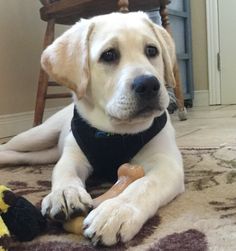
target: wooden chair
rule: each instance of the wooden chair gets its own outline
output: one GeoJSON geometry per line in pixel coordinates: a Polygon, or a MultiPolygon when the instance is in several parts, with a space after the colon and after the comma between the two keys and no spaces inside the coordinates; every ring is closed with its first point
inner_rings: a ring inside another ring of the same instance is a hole
{"type": "MultiPolygon", "coordinates": [[[[170,33],[170,29],[169,20],[166,6],[171,1],[167,0],[117,0],[40,0],[43,6],[40,10],[41,19],[47,22],[46,32],[44,38],[43,48],[45,48],[53,42],[55,33],[55,24],[72,25],[81,18],[86,18],[97,15],[109,13],[117,10],[122,12],[135,11],[141,10],[146,11],[155,9],[159,10],[163,27],[170,33]]],[[[40,71],[38,83],[38,87],[34,118],[34,126],[38,125],[42,122],[46,99],[65,98],[71,97],[71,93],[67,93],[47,94],[48,87],[58,86],[58,84],[49,80],[48,76],[41,68],[40,71]]],[[[179,111],[183,113],[184,111],[184,105],[180,82],[179,72],[176,64],[175,71],[176,83],[175,94],[178,101],[177,103],[179,111]]]]}

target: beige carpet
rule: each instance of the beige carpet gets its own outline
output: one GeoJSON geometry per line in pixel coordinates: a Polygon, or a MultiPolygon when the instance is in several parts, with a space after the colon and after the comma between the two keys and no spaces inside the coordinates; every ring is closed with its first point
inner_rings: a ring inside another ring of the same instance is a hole
{"type": "MultiPolygon", "coordinates": [[[[133,240],[126,244],[120,244],[111,248],[99,248],[99,250],[134,250],[149,251],[153,250],[166,251],[172,250],[179,251],[199,250],[230,251],[236,250],[236,149],[228,147],[216,149],[182,149],[185,168],[185,172],[186,192],[177,198],[171,203],[158,211],[157,215],[148,222],[137,236],[133,240]]],[[[0,169],[0,183],[8,186],[19,194],[24,196],[39,207],[42,196],[44,196],[48,193],[50,186],[51,166],[39,166],[35,167],[9,167],[0,169]]],[[[65,233],[59,226],[51,224],[46,232],[32,242],[24,243],[19,243],[12,240],[10,251],[19,251],[23,250],[28,251],[53,251],[97,250],[86,240],[83,237],[65,233]]],[[[96,188],[93,192],[98,192],[96,188]]]]}

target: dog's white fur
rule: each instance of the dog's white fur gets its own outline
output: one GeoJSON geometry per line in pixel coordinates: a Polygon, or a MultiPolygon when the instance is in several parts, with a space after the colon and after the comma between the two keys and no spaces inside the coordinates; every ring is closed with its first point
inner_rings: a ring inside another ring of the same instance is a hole
{"type": "MultiPolygon", "coordinates": [[[[164,84],[174,84],[173,71],[173,66],[175,62],[175,51],[173,41],[164,29],[152,23],[144,13],[121,14],[115,13],[97,17],[87,20],[82,20],[66,32],[44,51],[42,58],[42,65],[50,76],[73,91],[75,104],[82,117],[93,126],[105,131],[117,133],[136,133],[147,129],[152,123],[154,118],[161,115],[168,105],[168,95],[164,84]],[[135,116],[137,105],[131,91],[132,80],[138,75],[155,75],[161,83],[159,94],[158,108],[143,115],[135,116]],[[117,48],[120,53],[119,63],[111,64],[100,62],[101,53],[111,48],[117,48]],[[145,45],[156,45],[159,51],[159,56],[149,59],[144,52],[145,45]]],[[[136,235],[144,223],[155,214],[159,207],[163,206],[184,191],[184,179],[181,155],[175,141],[175,133],[168,115],[168,120],[163,130],[141,149],[131,162],[143,166],[145,171],[145,176],[131,184],[125,191],[115,198],[106,201],[89,213],[84,222],[85,228],[84,235],[92,240],[95,245],[99,240],[106,245],[112,245],[119,241],[126,242],[136,235]]],[[[84,209],[92,204],[92,200],[85,188],[85,181],[92,171],[92,168],[77,144],[70,130],[70,124],[73,113],[73,104],[57,113],[41,125],[18,135],[4,145],[0,145],[0,165],[25,164],[40,164],[57,162],[52,174],[52,192],[44,198],[42,205],[42,212],[53,217],[63,210],[68,219],[75,209],[84,209]]]]}

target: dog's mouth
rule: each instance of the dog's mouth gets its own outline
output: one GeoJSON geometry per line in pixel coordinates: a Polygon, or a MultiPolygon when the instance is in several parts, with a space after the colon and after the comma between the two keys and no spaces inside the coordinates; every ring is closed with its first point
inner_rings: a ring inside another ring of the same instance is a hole
{"type": "Polygon", "coordinates": [[[150,116],[158,110],[159,110],[161,109],[157,106],[152,105],[148,105],[138,110],[133,116],[134,118],[137,117],[146,117],[150,116]]]}
{"type": "Polygon", "coordinates": [[[116,123],[117,124],[125,123],[136,124],[144,121],[150,118],[151,119],[154,117],[158,116],[159,112],[161,114],[163,110],[158,106],[151,105],[147,105],[130,113],[125,116],[117,117],[119,116],[109,115],[112,122],[116,123]]]}

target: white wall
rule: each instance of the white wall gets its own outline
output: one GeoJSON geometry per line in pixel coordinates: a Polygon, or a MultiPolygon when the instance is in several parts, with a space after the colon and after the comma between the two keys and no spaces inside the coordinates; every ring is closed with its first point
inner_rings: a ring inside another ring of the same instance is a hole
{"type": "Polygon", "coordinates": [[[208,77],[207,50],[207,42],[206,19],[206,5],[205,0],[191,0],[190,3],[191,3],[192,33],[192,41],[193,63],[193,69],[194,87],[195,91],[207,90],[209,89],[208,82],[208,77]]]}
{"type": "MultiPolygon", "coordinates": [[[[41,5],[39,0],[0,0],[0,80],[0,115],[20,113],[34,110],[38,76],[40,55],[42,50],[42,44],[46,23],[40,20],[39,11],[41,5]]],[[[65,102],[55,101],[48,101],[46,106],[51,107],[61,105],[65,102]]],[[[59,29],[59,33],[65,28],[63,27],[59,29]]]]}

